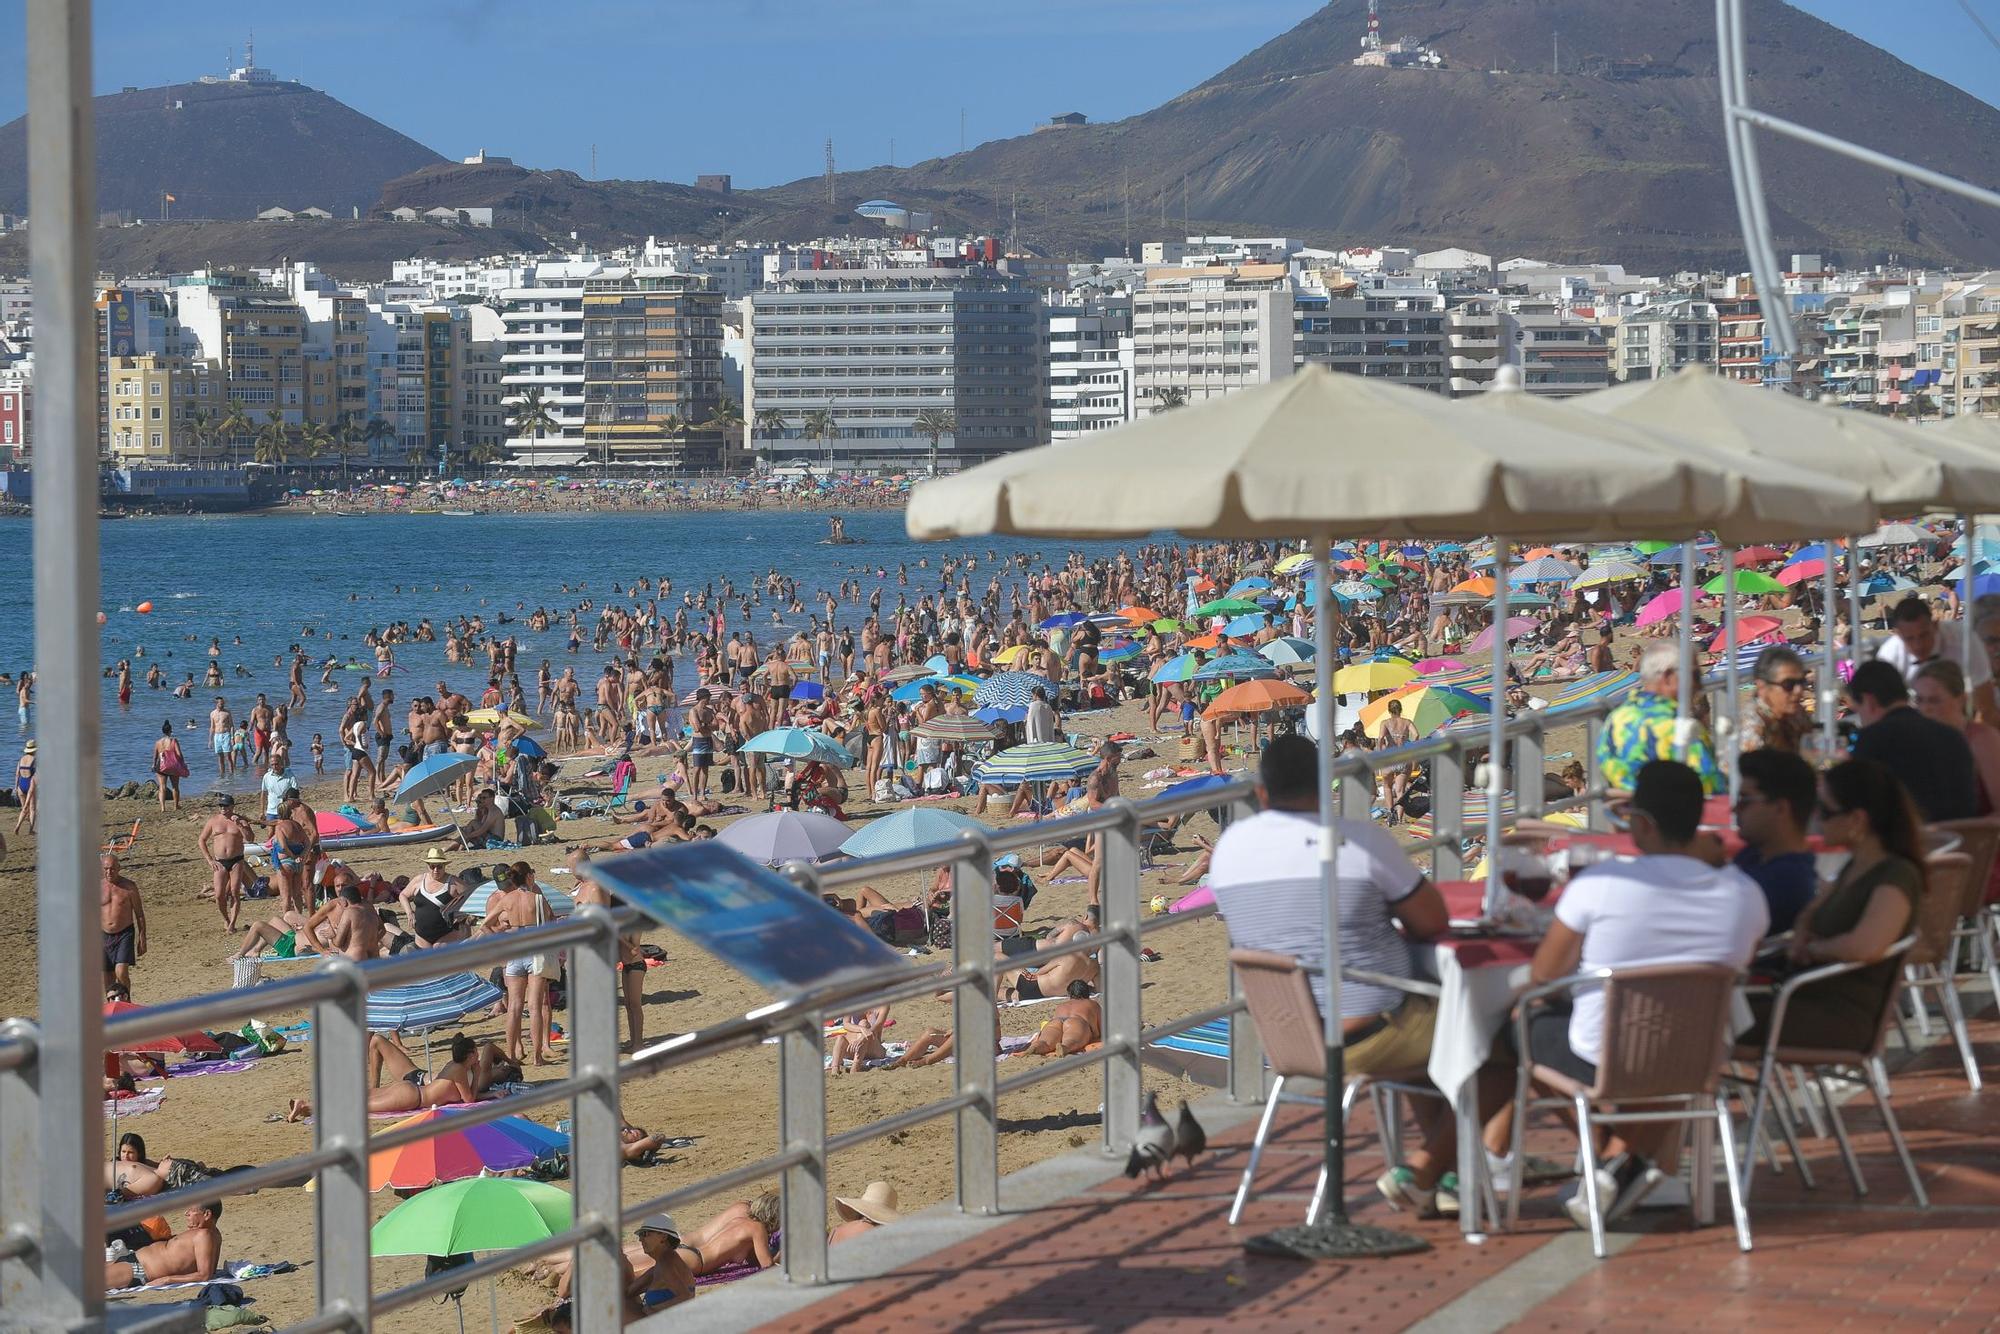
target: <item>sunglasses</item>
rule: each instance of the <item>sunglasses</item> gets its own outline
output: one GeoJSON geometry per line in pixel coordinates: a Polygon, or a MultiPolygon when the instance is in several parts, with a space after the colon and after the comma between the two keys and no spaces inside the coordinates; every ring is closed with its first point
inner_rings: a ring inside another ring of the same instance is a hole
{"type": "Polygon", "coordinates": [[[1788,692],[1803,691],[1807,686],[1807,678],[1803,676],[1780,679],[1768,680],[1763,683],[1788,692]]]}

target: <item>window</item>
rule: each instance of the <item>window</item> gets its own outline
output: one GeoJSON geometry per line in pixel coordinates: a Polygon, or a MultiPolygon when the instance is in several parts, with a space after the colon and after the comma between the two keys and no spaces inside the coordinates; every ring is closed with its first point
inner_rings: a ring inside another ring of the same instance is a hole
{"type": "Polygon", "coordinates": [[[162,434],[158,432],[153,432],[150,438],[150,447],[155,450],[162,449],[162,434]]]}

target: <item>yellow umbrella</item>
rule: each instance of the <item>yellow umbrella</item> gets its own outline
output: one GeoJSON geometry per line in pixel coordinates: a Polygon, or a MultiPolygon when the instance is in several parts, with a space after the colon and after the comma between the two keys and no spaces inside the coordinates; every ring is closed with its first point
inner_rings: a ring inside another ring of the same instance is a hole
{"type": "Polygon", "coordinates": [[[490,727],[497,728],[504,723],[509,723],[521,731],[535,730],[539,725],[535,719],[522,713],[483,708],[469,712],[466,716],[468,722],[477,727],[490,727]]]}
{"type": "Polygon", "coordinates": [[[1016,645],[1004,649],[993,656],[991,660],[995,665],[1010,666],[1023,656],[1030,652],[1032,646],[1026,645],[1016,645]]]}
{"type": "Polygon", "coordinates": [[[1289,575],[1310,568],[1312,561],[1311,553],[1297,553],[1280,560],[1273,568],[1273,572],[1282,575],[1289,575]]]}
{"type": "Polygon", "coordinates": [[[1336,694],[1369,693],[1395,689],[1415,679],[1418,674],[1413,666],[1405,662],[1391,661],[1368,661],[1342,668],[1334,675],[1333,686],[1336,694]]]}

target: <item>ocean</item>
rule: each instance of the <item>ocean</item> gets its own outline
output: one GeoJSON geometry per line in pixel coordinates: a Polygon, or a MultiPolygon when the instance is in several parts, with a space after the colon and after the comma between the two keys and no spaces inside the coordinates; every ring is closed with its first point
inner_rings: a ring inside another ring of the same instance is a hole
{"type": "MultiPolygon", "coordinates": [[[[984,586],[985,554],[1045,553],[1057,565],[1069,548],[1108,555],[1118,544],[994,538],[958,543],[917,543],[906,536],[900,511],[845,511],[845,530],[860,545],[824,546],[829,516],[823,511],[614,514],[137,517],[101,522],[103,666],[128,658],[134,665],[133,703],[120,709],[113,679],[103,680],[103,773],[107,785],[146,779],[162,719],[172,719],[195,774],[183,786],[191,793],[213,783],[212,759],[203,752],[211,691],[201,686],[210,636],[222,640],[223,693],[240,719],[261,690],[276,704],[288,698],[286,661],[293,643],[303,646],[315,664],[307,678],[309,704],[290,726],[296,765],[308,766],[311,735],[322,732],[331,758],[339,708],[359,676],[336,671],[343,693],[324,693],[317,664],[330,652],[373,664],[362,637],[370,627],[429,618],[438,629],[458,615],[482,611],[490,630],[502,611],[522,619],[504,628],[520,640],[519,674],[532,702],[535,670],[544,658],[591,681],[607,655],[566,653],[567,628],[531,635],[524,617],[539,605],[561,614],[587,595],[600,607],[639,577],[672,579],[674,607],[681,591],[730,577],[742,588],[774,567],[799,579],[805,594],[864,572],[864,588],[882,586],[885,604],[894,605],[900,565],[911,567],[910,597],[933,587],[940,560],[969,550],[981,557],[974,587],[984,586]],[[175,699],[169,688],[191,670],[198,683],[192,700],[175,699]],[[166,671],[169,689],[149,689],[143,675],[154,660],[166,671]]],[[[398,646],[398,701],[431,691],[439,677],[476,698],[484,673],[446,663],[441,642],[398,646]]],[[[31,579],[0,580],[0,671],[16,674],[34,662],[31,579]]],[[[31,524],[18,519],[0,521],[0,567],[25,572],[31,565],[31,524]]],[[[757,608],[759,644],[804,625],[804,614],[773,626],[768,605],[757,608]]]]}

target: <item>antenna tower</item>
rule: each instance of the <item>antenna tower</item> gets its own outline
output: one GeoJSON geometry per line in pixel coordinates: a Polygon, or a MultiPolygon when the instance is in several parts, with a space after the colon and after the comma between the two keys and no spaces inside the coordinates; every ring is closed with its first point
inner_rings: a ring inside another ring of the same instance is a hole
{"type": "Polygon", "coordinates": [[[1369,0],[1366,33],[1361,45],[1365,51],[1379,51],[1382,47],[1380,35],[1379,0],[1369,0]]]}

